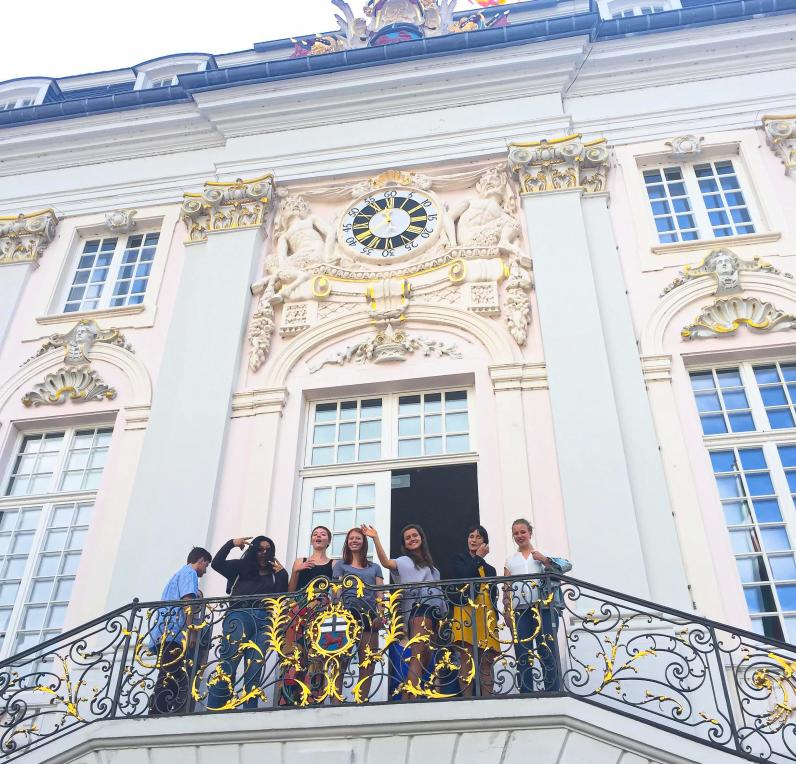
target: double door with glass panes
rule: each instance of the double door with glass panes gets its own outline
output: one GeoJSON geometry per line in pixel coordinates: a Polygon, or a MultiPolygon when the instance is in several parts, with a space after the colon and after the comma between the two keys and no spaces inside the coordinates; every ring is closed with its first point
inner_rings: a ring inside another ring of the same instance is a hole
{"type": "Polygon", "coordinates": [[[324,525],[332,530],[331,557],[340,558],[347,530],[365,523],[375,525],[386,548],[390,541],[392,472],[405,466],[442,466],[450,455],[458,462],[463,454],[471,453],[473,440],[470,424],[471,391],[467,389],[447,389],[318,402],[310,404],[298,544],[299,556],[309,554],[309,535],[313,526],[324,525]]]}

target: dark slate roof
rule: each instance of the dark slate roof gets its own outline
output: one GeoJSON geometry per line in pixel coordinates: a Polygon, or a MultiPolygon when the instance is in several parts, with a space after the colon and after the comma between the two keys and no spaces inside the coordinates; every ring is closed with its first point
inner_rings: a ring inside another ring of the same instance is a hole
{"type": "MultiPolygon", "coordinates": [[[[796,0],[683,0],[683,9],[601,21],[593,0],[588,12],[524,22],[514,22],[508,26],[338,52],[323,55],[273,60],[178,75],[178,85],[134,91],[132,82],[67,91],[39,105],[0,112],[0,128],[163,104],[176,104],[191,101],[191,93],[245,84],[253,84],[336,71],[346,71],[404,61],[506,47],[586,34],[593,41],[718,24],[748,19],[796,12],[796,0]]],[[[255,50],[266,51],[286,49],[287,40],[255,44],[255,50]]],[[[536,7],[556,6],[546,0],[537,0],[536,7]]]]}

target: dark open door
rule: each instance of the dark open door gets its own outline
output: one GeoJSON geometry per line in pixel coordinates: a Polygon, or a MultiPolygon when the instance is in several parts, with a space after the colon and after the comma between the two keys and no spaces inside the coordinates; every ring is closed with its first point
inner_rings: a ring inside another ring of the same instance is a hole
{"type": "Polygon", "coordinates": [[[415,523],[421,526],[426,533],[433,558],[443,578],[453,578],[452,561],[456,554],[466,550],[466,539],[468,527],[479,522],[477,464],[464,464],[392,471],[390,556],[394,558],[401,555],[401,530],[406,524],[415,523]]]}

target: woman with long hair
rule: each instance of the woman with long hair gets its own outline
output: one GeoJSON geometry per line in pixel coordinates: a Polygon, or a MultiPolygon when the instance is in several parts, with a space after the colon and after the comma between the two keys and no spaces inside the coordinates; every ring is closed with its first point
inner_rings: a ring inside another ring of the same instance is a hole
{"type": "MultiPolygon", "coordinates": [[[[475,667],[477,646],[478,652],[478,666],[481,695],[492,695],[494,683],[493,676],[493,666],[500,652],[500,644],[497,637],[497,585],[476,584],[473,598],[475,607],[468,604],[470,588],[468,584],[457,588],[462,605],[454,607],[451,621],[453,641],[461,657],[459,684],[462,696],[469,697],[473,695],[474,682],[466,680],[475,667]]],[[[473,525],[467,531],[467,550],[455,556],[454,565],[454,578],[470,579],[496,576],[496,569],[484,559],[489,552],[489,534],[482,525],[473,525]]]]}
{"type": "MultiPolygon", "coordinates": [[[[341,581],[352,576],[358,578],[366,587],[361,597],[350,587],[344,587],[342,597],[343,604],[362,627],[358,648],[359,663],[358,696],[367,700],[375,666],[373,662],[366,666],[362,666],[368,647],[375,652],[378,647],[378,632],[379,622],[377,609],[379,596],[371,587],[382,586],[384,579],[380,565],[368,560],[368,543],[367,538],[360,528],[352,528],[347,533],[342,551],[342,559],[335,562],[333,568],[333,577],[341,581]]],[[[341,666],[338,682],[338,691],[342,692],[343,674],[348,666],[341,666]]]]}
{"type": "Polygon", "coordinates": [[[207,709],[218,710],[226,708],[231,699],[237,668],[242,658],[244,664],[243,681],[246,700],[241,707],[252,709],[257,707],[258,696],[264,697],[264,693],[256,693],[262,677],[267,649],[265,635],[268,619],[262,600],[267,596],[286,592],[288,585],[287,573],[275,556],[275,546],[273,540],[263,535],[255,537],[239,537],[228,541],[214,556],[210,566],[227,579],[226,593],[235,598],[224,619],[222,630],[223,635],[218,652],[220,672],[210,677],[207,709]],[[246,550],[238,560],[227,560],[228,556],[233,547],[246,550]]]}
{"type": "MultiPolygon", "coordinates": [[[[404,618],[407,625],[407,635],[411,643],[411,652],[403,697],[408,700],[424,694],[421,685],[424,670],[429,667],[431,652],[430,643],[438,621],[447,614],[447,604],[439,586],[410,586],[404,591],[401,601],[404,618]]],[[[440,581],[440,574],[435,565],[422,527],[416,524],[406,525],[401,532],[403,555],[392,560],[384,549],[377,532],[372,526],[363,524],[361,528],[364,535],[373,539],[378,557],[382,565],[391,571],[395,581],[403,585],[433,583],[440,581]]]]}
{"type": "MultiPolygon", "coordinates": [[[[301,595],[296,598],[293,610],[292,624],[288,634],[288,642],[292,641],[299,645],[304,656],[305,670],[297,671],[295,676],[310,687],[314,698],[318,696],[324,681],[322,661],[310,659],[306,636],[307,630],[316,613],[325,605],[328,600],[315,598],[309,599],[301,595]]],[[[288,588],[288,592],[302,592],[314,580],[321,577],[332,578],[332,562],[326,553],[333,537],[330,529],[320,524],[312,529],[310,537],[311,556],[296,559],[293,565],[288,588]]],[[[286,683],[286,695],[295,701],[295,694],[290,689],[290,678],[286,683]]]]}

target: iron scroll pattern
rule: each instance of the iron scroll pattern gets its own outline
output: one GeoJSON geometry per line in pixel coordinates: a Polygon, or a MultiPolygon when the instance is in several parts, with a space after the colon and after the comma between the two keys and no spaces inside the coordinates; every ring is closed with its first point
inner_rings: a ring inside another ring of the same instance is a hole
{"type": "Polygon", "coordinates": [[[274,711],[332,704],[362,705],[425,698],[440,701],[463,696],[512,698],[522,694],[568,696],[616,712],[751,761],[785,764],[796,759],[796,647],[562,576],[543,576],[446,581],[433,585],[367,587],[353,575],[340,581],[316,580],[304,591],[261,599],[219,598],[176,603],[133,603],[0,663],[0,757],[7,762],[94,722],[161,714],[222,713],[246,710],[274,711]]]}

